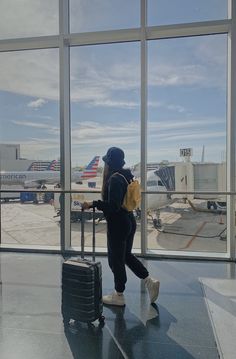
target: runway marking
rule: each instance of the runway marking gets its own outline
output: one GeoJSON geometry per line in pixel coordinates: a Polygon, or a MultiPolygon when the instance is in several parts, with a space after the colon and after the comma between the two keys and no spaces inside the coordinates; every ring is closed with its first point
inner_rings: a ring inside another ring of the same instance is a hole
{"type": "Polygon", "coordinates": [[[187,244],[187,245],[181,248],[178,249],[185,249],[189,248],[192,243],[199,233],[207,223],[205,220],[198,229],[196,233],[195,233],[191,239],[187,244]]]}

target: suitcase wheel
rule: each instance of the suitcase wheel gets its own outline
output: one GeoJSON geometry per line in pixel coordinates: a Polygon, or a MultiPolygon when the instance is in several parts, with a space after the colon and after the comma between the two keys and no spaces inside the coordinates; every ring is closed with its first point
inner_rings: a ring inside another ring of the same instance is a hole
{"type": "Polygon", "coordinates": [[[99,320],[99,324],[100,326],[104,326],[105,322],[105,317],[102,315],[101,315],[98,320],[99,320]]]}
{"type": "Polygon", "coordinates": [[[65,315],[63,315],[63,322],[64,326],[68,326],[71,318],[69,316],[65,315]]]}

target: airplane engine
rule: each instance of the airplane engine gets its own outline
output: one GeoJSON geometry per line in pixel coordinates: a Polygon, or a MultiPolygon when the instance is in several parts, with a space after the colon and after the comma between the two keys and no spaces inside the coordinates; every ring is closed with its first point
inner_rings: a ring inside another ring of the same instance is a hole
{"type": "Polygon", "coordinates": [[[38,188],[39,184],[34,181],[28,181],[24,182],[24,187],[25,189],[32,188],[38,188]]]}

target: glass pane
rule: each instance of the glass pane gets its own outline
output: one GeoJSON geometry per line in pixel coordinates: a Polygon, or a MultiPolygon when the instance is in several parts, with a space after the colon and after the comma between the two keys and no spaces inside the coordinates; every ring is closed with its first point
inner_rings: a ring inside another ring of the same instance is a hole
{"type": "Polygon", "coordinates": [[[139,27],[140,25],[140,1],[134,0],[128,0],[130,1],[122,0],[88,0],[70,0],[70,16],[71,32],[83,32],[98,31],[119,29],[139,27]]]}
{"type": "Polygon", "coordinates": [[[2,226],[2,244],[8,243],[30,245],[59,245],[59,228],[53,217],[56,213],[53,206],[51,205],[53,197],[52,193],[37,194],[33,193],[20,193],[21,189],[30,190],[41,188],[48,191],[53,190],[55,185],[60,182],[60,172],[56,171],[54,163],[59,157],[60,152],[59,131],[59,61],[58,50],[41,50],[18,52],[0,53],[0,62],[1,71],[0,80],[0,104],[1,108],[0,121],[0,151],[1,189],[9,189],[9,193],[2,194],[1,210],[2,226]],[[10,192],[17,189],[20,191],[15,194],[10,192]]]}
{"type": "Polygon", "coordinates": [[[205,21],[226,19],[228,16],[228,0],[177,0],[173,1],[161,0],[148,0],[148,26],[165,25],[196,22],[205,21]]]}
{"type": "Polygon", "coordinates": [[[0,39],[9,38],[30,37],[44,35],[54,35],[59,33],[59,9],[58,0],[52,0],[48,1],[42,0],[0,0],[0,39]]]}
{"type": "Polygon", "coordinates": [[[3,199],[1,201],[1,245],[9,247],[28,247],[33,248],[34,246],[46,248],[59,247],[60,243],[60,227],[58,221],[54,219],[55,211],[51,203],[52,193],[47,192],[47,196],[51,196],[46,198],[45,194],[25,193],[12,193],[11,192],[2,194],[3,199]]]}
{"type": "MultiPolygon", "coordinates": [[[[89,194],[83,195],[82,201],[85,199],[92,200],[100,197],[100,193],[96,194],[92,191],[101,190],[102,180],[103,162],[101,158],[106,152],[108,148],[114,146],[123,148],[125,155],[126,166],[131,168],[140,161],[139,155],[140,151],[140,83],[139,44],[135,43],[105,45],[71,48],[71,100],[72,136],[71,140],[72,146],[72,171],[80,170],[86,174],[86,167],[95,156],[99,156],[98,166],[93,166],[94,173],[91,178],[86,177],[72,184],[72,188],[90,190],[89,194]]],[[[97,236],[97,248],[106,246],[106,227],[104,219],[96,228],[97,236]]],[[[80,239],[78,235],[79,227],[78,221],[72,225],[72,243],[74,247],[80,245],[80,239]]],[[[91,223],[86,235],[86,246],[91,242],[91,223]]],[[[135,248],[140,248],[140,237],[137,230],[135,248]]],[[[75,199],[73,210],[76,212],[76,201],[80,201],[81,196],[75,199]]],[[[90,223],[85,223],[88,229],[90,223]]]]}
{"type": "MultiPolygon", "coordinates": [[[[148,249],[154,252],[161,250],[189,251],[204,252],[226,252],[226,202],[206,199],[196,199],[194,196],[186,195],[184,199],[183,196],[172,195],[170,200],[158,210],[151,208],[148,218],[148,249]]],[[[148,195],[148,202],[150,208],[154,202],[158,203],[161,195],[148,195]]]]}
{"type": "MultiPolygon", "coordinates": [[[[225,204],[226,200],[225,196],[201,194],[189,195],[167,195],[165,191],[217,191],[226,191],[226,84],[227,62],[227,37],[223,35],[153,41],[148,43],[149,61],[148,76],[149,80],[148,95],[148,155],[147,190],[161,192],[157,195],[148,195],[148,205],[152,216],[156,216],[156,211],[160,209],[172,213],[180,213],[176,216],[171,214],[167,216],[177,226],[180,233],[189,233],[196,236],[196,232],[201,226],[201,218],[208,223],[220,221],[207,212],[211,210],[226,212],[225,204]],[[180,227],[177,218],[187,217],[188,221],[182,221],[180,227]],[[200,212],[199,226],[196,219],[198,211],[200,212]],[[198,207],[196,213],[192,210],[194,206],[198,207]],[[190,227],[193,220],[194,228],[190,227]],[[223,209],[219,207],[223,204],[223,209]]],[[[214,250],[203,241],[198,241],[197,250],[214,250]]],[[[215,234],[215,225],[210,232],[210,226],[204,224],[205,229],[213,235],[215,234]]],[[[175,245],[171,245],[165,249],[174,249],[175,245]]]]}

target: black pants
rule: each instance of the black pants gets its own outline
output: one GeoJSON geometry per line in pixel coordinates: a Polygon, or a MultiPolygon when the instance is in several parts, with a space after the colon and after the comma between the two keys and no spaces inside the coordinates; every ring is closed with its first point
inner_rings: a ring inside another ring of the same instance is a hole
{"type": "Polygon", "coordinates": [[[133,244],[134,236],[136,229],[136,221],[133,215],[133,213],[129,213],[124,210],[122,210],[117,213],[113,214],[107,220],[107,232],[108,262],[111,269],[114,275],[115,290],[118,292],[123,292],[125,289],[125,283],[127,282],[127,278],[125,264],[133,271],[135,275],[141,279],[146,278],[149,274],[147,270],[139,260],[131,253],[133,244]]]}

